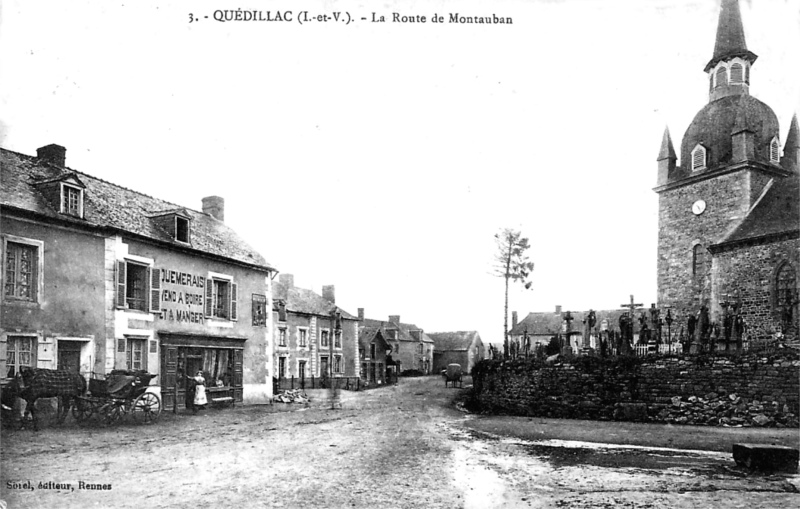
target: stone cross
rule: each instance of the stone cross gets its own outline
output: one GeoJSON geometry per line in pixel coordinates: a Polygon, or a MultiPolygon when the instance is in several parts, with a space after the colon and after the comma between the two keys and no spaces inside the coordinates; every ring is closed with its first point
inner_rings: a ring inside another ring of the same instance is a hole
{"type": "Polygon", "coordinates": [[[642,308],[643,304],[634,302],[634,297],[631,293],[630,298],[630,304],[621,304],[621,307],[629,309],[631,320],[631,337],[630,339],[633,343],[633,333],[635,321],[635,311],[642,308]]]}
{"type": "Polygon", "coordinates": [[[566,323],[565,338],[564,344],[562,346],[562,351],[568,347],[571,352],[571,347],[569,339],[569,334],[571,330],[571,323],[574,319],[570,311],[563,314],[563,319],[566,323]]]}

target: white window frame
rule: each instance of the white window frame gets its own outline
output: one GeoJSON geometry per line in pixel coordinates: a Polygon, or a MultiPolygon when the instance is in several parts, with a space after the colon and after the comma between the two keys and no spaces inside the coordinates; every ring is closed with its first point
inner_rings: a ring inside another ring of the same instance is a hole
{"type": "Polygon", "coordinates": [[[60,200],[59,208],[61,213],[75,217],[84,218],[84,189],[76,185],[66,182],[60,182],[60,192],[59,196],[60,200]],[[67,210],[65,208],[64,203],[67,191],[68,188],[78,192],[78,214],[72,214],[67,210]]]}
{"type": "MultiPolygon", "coordinates": [[[[39,345],[42,341],[41,335],[37,333],[23,332],[8,332],[3,334],[2,339],[5,344],[6,358],[2,359],[7,370],[0,375],[0,379],[7,379],[8,367],[7,360],[9,337],[23,337],[31,339],[32,343],[31,352],[31,363],[30,367],[34,368],[38,368],[38,353],[39,345]]],[[[15,365],[17,368],[19,365],[18,360],[18,356],[17,354],[15,365]]]]}
{"type": "Polygon", "coordinates": [[[148,362],[149,342],[150,338],[147,336],[133,336],[125,335],[126,349],[126,367],[130,370],[139,369],[147,371],[148,367],[148,362]],[[137,368],[133,367],[133,343],[142,344],[141,368],[137,368]]]}
{"type": "Polygon", "coordinates": [[[278,330],[278,346],[281,347],[287,347],[287,328],[285,327],[279,327],[278,330]]]}
{"type": "Polygon", "coordinates": [[[707,157],[708,155],[706,147],[701,144],[697,144],[691,151],[691,167],[692,171],[698,171],[707,168],[707,157]],[[695,154],[700,151],[702,151],[702,165],[695,165],[696,160],[695,154]]]}
{"type": "Polygon", "coordinates": [[[341,354],[337,354],[333,356],[334,360],[333,368],[332,372],[335,373],[339,374],[344,373],[344,368],[343,357],[341,354]]]}
{"type": "Polygon", "coordinates": [[[119,289],[120,281],[119,267],[115,265],[115,291],[116,307],[132,313],[160,313],[160,301],[161,297],[160,278],[160,270],[154,268],[154,259],[135,255],[127,254],[116,260],[117,264],[121,263],[125,263],[125,297],[124,302],[119,303],[119,289]],[[146,267],[145,284],[145,311],[132,309],[128,306],[128,287],[127,280],[129,263],[146,267]],[[153,285],[154,278],[159,283],[157,287],[153,285]],[[154,291],[157,291],[157,299],[153,299],[154,291]]]}
{"type": "Polygon", "coordinates": [[[327,328],[321,328],[320,331],[320,348],[330,348],[330,344],[331,339],[330,330],[327,328]],[[327,343],[326,345],[324,341],[327,336],[327,343]]]}
{"type": "Polygon", "coordinates": [[[298,348],[308,348],[309,327],[297,327],[297,342],[298,348]]]}
{"type": "Polygon", "coordinates": [[[778,164],[780,163],[780,144],[779,140],[776,135],[770,142],[769,147],[769,158],[771,163],[778,164]]]}
{"type": "Polygon", "coordinates": [[[41,301],[43,296],[44,252],[44,242],[42,241],[11,235],[2,235],[2,252],[0,274],[2,275],[3,289],[2,293],[4,301],[23,302],[35,304],[41,301]],[[7,246],[9,242],[17,244],[28,245],[36,248],[36,273],[34,274],[35,280],[32,285],[36,295],[31,299],[24,299],[5,295],[5,283],[8,248],[7,246]]]}

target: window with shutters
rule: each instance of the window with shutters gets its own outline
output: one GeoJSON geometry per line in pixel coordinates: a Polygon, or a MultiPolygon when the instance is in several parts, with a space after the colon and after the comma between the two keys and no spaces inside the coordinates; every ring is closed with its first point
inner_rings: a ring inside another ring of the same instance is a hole
{"type": "Polygon", "coordinates": [[[730,79],[731,83],[741,83],[744,81],[743,76],[743,69],[742,65],[738,63],[734,63],[731,67],[730,72],[730,79]]]}
{"type": "Polygon", "coordinates": [[[266,311],[267,303],[266,295],[252,294],[252,316],[253,326],[266,326],[266,319],[267,315],[266,311]]]}
{"type": "Polygon", "coordinates": [[[117,290],[116,304],[118,308],[145,312],[160,313],[160,298],[161,288],[160,271],[153,268],[153,260],[132,255],[128,255],[124,260],[117,260],[116,276],[117,290]]]}
{"type": "Polygon", "coordinates": [[[706,168],[706,148],[699,144],[691,151],[691,158],[692,170],[694,171],[706,168]]]}
{"type": "Polygon", "coordinates": [[[7,299],[21,301],[38,302],[39,292],[41,278],[40,261],[40,255],[43,242],[9,236],[4,239],[3,281],[4,285],[3,294],[7,299]]]}
{"type": "Polygon", "coordinates": [[[211,273],[207,279],[205,309],[205,313],[208,318],[214,318],[234,321],[238,320],[238,285],[232,281],[232,276],[211,273]]]}
{"type": "Polygon", "coordinates": [[[777,136],[772,139],[770,143],[770,162],[777,164],[780,162],[780,145],[777,136]]]}
{"type": "Polygon", "coordinates": [[[7,353],[6,362],[6,366],[7,370],[6,375],[7,378],[13,378],[23,368],[27,368],[36,367],[37,337],[33,336],[9,335],[6,339],[6,349],[7,353]]]}
{"type": "Polygon", "coordinates": [[[132,370],[147,370],[146,361],[146,339],[142,338],[129,338],[127,341],[127,369],[132,370]]]}

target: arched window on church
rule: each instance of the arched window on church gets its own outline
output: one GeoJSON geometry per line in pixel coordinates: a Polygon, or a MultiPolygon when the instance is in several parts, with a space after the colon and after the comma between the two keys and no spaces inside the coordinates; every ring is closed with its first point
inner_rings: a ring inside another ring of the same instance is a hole
{"type": "Polygon", "coordinates": [[[798,298],[797,291],[796,274],[794,269],[790,263],[786,262],[779,269],[776,274],[775,283],[775,309],[780,313],[784,329],[794,323],[797,318],[797,310],[798,298]]]}
{"type": "Polygon", "coordinates": [[[693,171],[705,168],[706,166],[706,148],[699,144],[691,151],[691,168],[693,171]]]}
{"type": "Polygon", "coordinates": [[[742,65],[738,63],[734,63],[731,67],[730,72],[731,72],[730,79],[731,83],[743,83],[743,70],[742,65]]]}
{"type": "Polygon", "coordinates": [[[706,248],[700,244],[696,244],[693,249],[692,270],[692,276],[697,278],[703,276],[705,268],[708,252],[706,248]]]}
{"type": "Polygon", "coordinates": [[[770,148],[769,152],[770,156],[770,162],[777,164],[780,162],[780,145],[777,136],[772,139],[770,143],[770,148]]]}
{"type": "Polygon", "coordinates": [[[716,72],[716,88],[728,84],[727,79],[727,71],[724,66],[720,66],[716,72]]]}

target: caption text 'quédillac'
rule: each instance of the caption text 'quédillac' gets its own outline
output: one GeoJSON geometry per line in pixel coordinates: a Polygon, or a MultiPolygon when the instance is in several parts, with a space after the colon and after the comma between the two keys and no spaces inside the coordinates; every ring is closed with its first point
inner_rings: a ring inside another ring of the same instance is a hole
{"type": "Polygon", "coordinates": [[[394,12],[388,13],[380,13],[372,12],[367,15],[354,15],[347,11],[320,12],[304,11],[269,11],[236,9],[214,10],[211,15],[188,13],[188,23],[196,23],[207,20],[224,23],[231,22],[268,22],[310,24],[339,23],[347,25],[354,23],[383,23],[415,25],[420,24],[463,24],[502,25],[513,24],[513,18],[492,13],[482,13],[477,15],[454,12],[443,14],[435,13],[431,15],[406,14],[394,12]]]}

